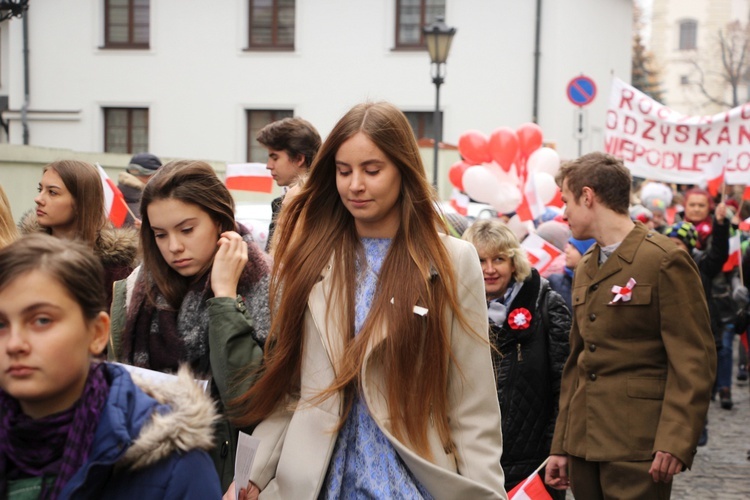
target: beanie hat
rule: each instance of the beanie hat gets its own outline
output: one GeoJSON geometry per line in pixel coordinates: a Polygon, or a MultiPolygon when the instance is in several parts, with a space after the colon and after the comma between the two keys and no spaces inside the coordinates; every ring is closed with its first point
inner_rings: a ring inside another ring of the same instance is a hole
{"type": "Polygon", "coordinates": [[[592,238],[592,239],[581,240],[571,237],[568,241],[571,245],[575,247],[578,252],[582,255],[586,253],[590,247],[596,243],[596,240],[592,238]]]}
{"type": "Polygon", "coordinates": [[[561,251],[563,251],[570,235],[570,230],[567,224],[553,220],[541,223],[536,229],[536,233],[549,243],[553,245],[561,251]]]}
{"type": "Polygon", "coordinates": [[[650,182],[642,187],[640,194],[641,203],[645,207],[653,212],[659,212],[663,214],[665,212],[666,208],[670,206],[673,200],[673,193],[671,187],[659,182],[650,182]]]}
{"type": "Polygon", "coordinates": [[[664,233],[667,237],[676,238],[683,242],[687,247],[689,251],[692,251],[696,246],[698,238],[698,233],[692,223],[686,222],[679,222],[667,227],[664,231],[664,233]]]}
{"type": "Polygon", "coordinates": [[[630,207],[629,211],[629,215],[631,219],[635,221],[639,221],[645,224],[653,218],[653,213],[648,209],[642,205],[637,204],[630,207]]]}
{"type": "Polygon", "coordinates": [[[157,156],[149,153],[138,153],[131,158],[126,170],[129,173],[133,175],[146,175],[146,176],[154,174],[157,169],[163,165],[157,156]]]}

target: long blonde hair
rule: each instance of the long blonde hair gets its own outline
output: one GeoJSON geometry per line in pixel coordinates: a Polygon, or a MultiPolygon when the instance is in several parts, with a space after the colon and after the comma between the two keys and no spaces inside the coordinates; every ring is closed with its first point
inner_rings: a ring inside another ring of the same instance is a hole
{"type": "Polygon", "coordinates": [[[280,224],[286,233],[296,237],[280,239],[276,248],[270,303],[275,306],[262,372],[253,387],[237,401],[233,413],[241,426],[261,421],[290,396],[298,393],[300,386],[305,304],[324,267],[331,263],[332,288],[327,311],[339,310],[339,332],[344,338],[345,351],[340,360],[334,360],[336,377],[332,385],[320,395],[320,400],[343,391],[345,410],[339,424],[345,421],[360,383],[360,374],[373,337],[383,328],[389,333],[373,352],[383,364],[384,384],[394,437],[402,441],[408,441],[419,454],[432,459],[427,436],[429,421],[432,416],[445,450],[453,450],[449,428],[448,371],[452,358],[450,347],[450,326],[446,324],[444,312],[449,307],[465,325],[458,302],[454,266],[437,230],[447,230],[434,204],[434,192],[428,182],[412,130],[405,116],[391,104],[381,102],[360,104],[351,109],[334,127],[318,154],[302,191],[282,212],[280,224]],[[370,312],[359,333],[354,336],[355,261],[364,252],[352,216],[344,206],[337,191],[335,157],[342,143],[361,131],[393,162],[401,174],[400,207],[401,221],[383,265],[370,312]],[[413,313],[415,304],[427,308],[429,312],[424,318],[413,313]]]}
{"type": "Polygon", "coordinates": [[[3,188],[0,184],[0,248],[7,246],[19,237],[19,233],[13,217],[9,201],[3,188]]]}

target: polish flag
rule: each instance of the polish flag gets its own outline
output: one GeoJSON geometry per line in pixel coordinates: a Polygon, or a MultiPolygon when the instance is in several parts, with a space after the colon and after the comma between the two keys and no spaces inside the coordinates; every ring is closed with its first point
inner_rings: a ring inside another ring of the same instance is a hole
{"type": "Polygon", "coordinates": [[[114,182],[108,176],[99,163],[95,163],[102,182],[104,194],[105,207],[109,219],[115,227],[122,227],[129,212],[128,206],[122,193],[114,182]]]}
{"type": "Polygon", "coordinates": [[[521,202],[517,207],[516,212],[522,222],[535,220],[543,215],[545,211],[545,207],[537,193],[535,182],[535,177],[533,172],[529,172],[527,179],[524,185],[521,202]]]}
{"type": "Polygon", "coordinates": [[[522,241],[521,245],[524,249],[531,264],[542,275],[554,259],[563,253],[557,248],[535,233],[531,233],[522,241]]]}
{"type": "Polygon", "coordinates": [[[532,475],[512,489],[508,494],[508,499],[521,500],[552,500],[552,498],[547,491],[539,474],[535,471],[532,475]]]}
{"type": "Polygon", "coordinates": [[[468,214],[468,210],[469,202],[470,198],[456,189],[453,189],[451,197],[449,201],[450,206],[455,209],[457,213],[465,216],[468,214]]]}
{"type": "Polygon", "coordinates": [[[723,267],[722,272],[729,272],[740,265],[741,261],[741,245],[740,236],[739,232],[729,237],[729,255],[723,267]]]}
{"type": "Polygon", "coordinates": [[[244,163],[242,164],[228,164],[226,168],[226,187],[231,190],[236,190],[271,193],[273,189],[273,178],[270,172],[263,163],[244,163]]]}

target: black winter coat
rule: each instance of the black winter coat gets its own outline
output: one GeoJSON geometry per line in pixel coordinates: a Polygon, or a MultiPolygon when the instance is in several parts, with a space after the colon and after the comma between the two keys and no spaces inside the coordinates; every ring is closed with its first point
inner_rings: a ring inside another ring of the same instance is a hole
{"type": "Polygon", "coordinates": [[[569,353],[569,336],[571,324],[571,315],[562,297],[551,289],[546,279],[541,278],[537,271],[533,270],[507,310],[507,318],[501,327],[490,321],[490,339],[494,347],[492,355],[502,419],[503,449],[501,464],[505,473],[505,486],[508,491],[534,471],[549,455],[558,410],[562,370],[569,353]],[[528,327],[515,329],[509,327],[509,321],[520,308],[526,309],[532,316],[528,327]],[[542,319],[546,313],[547,320],[542,319]]]}
{"type": "Polygon", "coordinates": [[[693,250],[692,256],[698,267],[709,311],[712,333],[718,350],[723,344],[722,312],[720,306],[720,302],[733,301],[731,294],[731,287],[729,287],[727,278],[721,270],[728,257],[729,251],[729,236],[730,226],[729,221],[725,221],[723,225],[717,223],[714,218],[711,240],[706,251],[693,250]],[[718,290],[719,297],[715,295],[718,290]]]}

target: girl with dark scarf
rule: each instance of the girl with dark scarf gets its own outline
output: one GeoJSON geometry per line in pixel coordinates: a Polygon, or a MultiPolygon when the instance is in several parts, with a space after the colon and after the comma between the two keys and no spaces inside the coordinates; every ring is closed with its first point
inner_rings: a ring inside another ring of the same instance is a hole
{"type": "Polygon", "coordinates": [[[28,236],[0,250],[0,443],[0,500],[90,498],[137,499],[220,498],[219,481],[206,450],[211,447],[210,431],[216,414],[211,402],[186,372],[180,381],[148,389],[134,383],[127,371],[120,366],[94,361],[104,350],[108,342],[109,318],[101,288],[105,276],[99,259],[85,245],[42,234],[28,236]]]}
{"type": "MultiPolygon", "coordinates": [[[[251,384],[250,378],[240,380],[238,375],[259,366],[270,320],[268,299],[269,263],[266,256],[251,240],[248,230],[235,222],[233,197],[206,162],[183,160],[169,163],[158,170],[145,187],[141,202],[141,245],[144,263],[126,279],[115,284],[112,312],[112,340],[109,356],[125,363],[163,372],[174,372],[180,363],[188,363],[200,378],[210,379],[210,391],[221,413],[228,401],[247,390],[251,384]]],[[[237,432],[224,417],[215,430],[215,448],[212,455],[224,488],[228,487],[233,477],[237,432]]]]}

